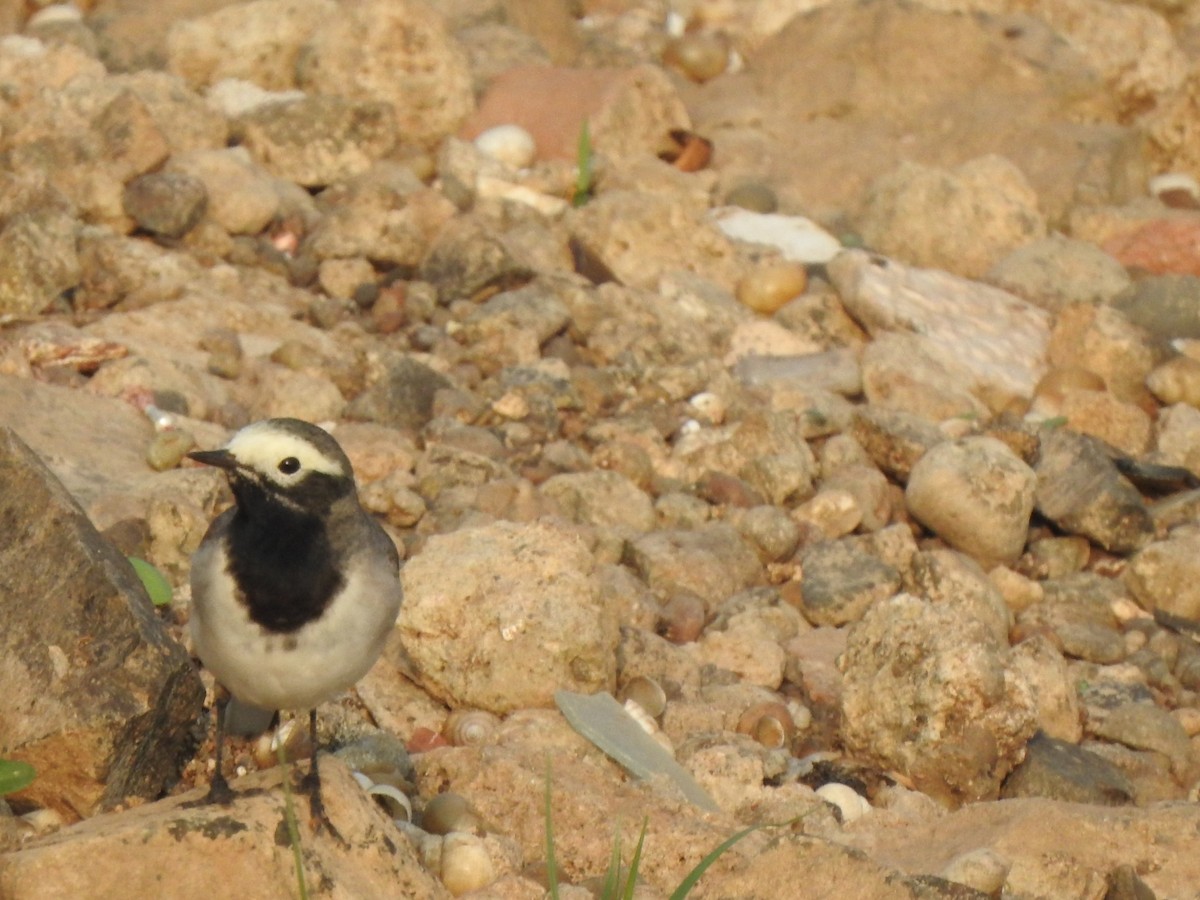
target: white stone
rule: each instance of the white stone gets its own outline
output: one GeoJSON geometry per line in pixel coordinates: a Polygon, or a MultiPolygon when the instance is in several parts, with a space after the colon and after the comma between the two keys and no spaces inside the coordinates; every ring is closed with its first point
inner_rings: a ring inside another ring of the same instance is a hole
{"type": "Polygon", "coordinates": [[[763,244],[777,248],[785,259],[805,263],[825,263],[841,252],[841,244],[835,237],[807,218],[773,213],[759,213],[737,207],[723,207],[712,211],[711,216],[715,224],[727,237],[751,243],[763,244]]]}

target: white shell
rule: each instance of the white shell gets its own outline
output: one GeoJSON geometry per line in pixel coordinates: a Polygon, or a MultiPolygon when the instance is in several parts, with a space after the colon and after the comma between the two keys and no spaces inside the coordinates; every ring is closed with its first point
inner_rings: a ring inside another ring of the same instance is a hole
{"type": "Polygon", "coordinates": [[[497,878],[495,868],[484,842],[474,834],[453,832],[443,837],[441,852],[441,880],[452,895],[456,896],[485,887],[497,878]]]}
{"type": "Polygon", "coordinates": [[[815,793],[823,799],[837,807],[841,811],[843,824],[857,820],[871,810],[869,802],[847,785],[834,782],[829,782],[817,789],[815,793]]]}
{"type": "Polygon", "coordinates": [[[366,791],[369,795],[380,796],[391,802],[387,804],[389,814],[395,819],[409,822],[413,821],[413,810],[411,802],[405,794],[393,785],[385,784],[371,784],[366,791]],[[404,813],[403,820],[397,813],[404,813]]]}
{"type": "Polygon", "coordinates": [[[519,125],[507,124],[495,126],[479,134],[473,142],[477,149],[514,169],[521,169],[531,165],[536,153],[536,144],[532,135],[519,125]]]}
{"type": "Polygon", "coordinates": [[[1149,179],[1148,188],[1151,195],[1156,197],[1168,191],[1175,191],[1186,193],[1192,197],[1200,200],[1200,185],[1195,178],[1188,174],[1179,172],[1172,172],[1156,175],[1149,179]]]}

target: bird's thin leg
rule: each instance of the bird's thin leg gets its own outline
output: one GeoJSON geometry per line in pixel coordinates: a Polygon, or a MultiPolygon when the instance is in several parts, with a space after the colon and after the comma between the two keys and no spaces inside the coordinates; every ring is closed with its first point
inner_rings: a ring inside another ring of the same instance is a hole
{"type": "Polygon", "coordinates": [[[224,720],[226,707],[230,699],[230,695],[218,685],[214,706],[216,722],[215,729],[214,771],[210,781],[210,789],[202,800],[190,801],[184,804],[185,807],[194,807],[214,803],[225,805],[231,804],[234,798],[234,794],[223,774],[222,767],[222,754],[224,734],[224,720]]]}
{"type": "Polygon", "coordinates": [[[322,797],[320,776],[318,767],[319,745],[317,734],[317,720],[315,708],[309,710],[309,720],[310,738],[312,749],[310,768],[302,780],[301,787],[310,794],[310,811],[314,825],[314,829],[319,831],[322,827],[327,828],[331,835],[341,840],[340,834],[329,819],[325,811],[322,797]]]}
{"type": "Polygon", "coordinates": [[[216,721],[215,728],[215,744],[214,755],[215,769],[210,781],[210,788],[205,801],[218,803],[222,805],[229,805],[234,800],[234,794],[223,773],[222,764],[225,718],[226,708],[230,700],[230,695],[225,690],[218,688],[217,694],[214,704],[216,721]]]}

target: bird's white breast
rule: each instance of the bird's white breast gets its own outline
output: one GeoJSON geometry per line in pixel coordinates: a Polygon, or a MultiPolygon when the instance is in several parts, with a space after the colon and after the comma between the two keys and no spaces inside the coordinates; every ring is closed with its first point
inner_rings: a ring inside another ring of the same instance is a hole
{"type": "Polygon", "coordinates": [[[221,541],[205,541],[193,560],[193,607],[189,626],[196,652],[218,681],[241,701],[268,709],[309,709],[354,685],[371,667],[379,655],[398,614],[402,592],[397,575],[387,565],[358,563],[347,566],[345,584],[319,617],[290,633],[271,633],[250,619],[248,610],[239,600],[225,566],[221,541]]]}

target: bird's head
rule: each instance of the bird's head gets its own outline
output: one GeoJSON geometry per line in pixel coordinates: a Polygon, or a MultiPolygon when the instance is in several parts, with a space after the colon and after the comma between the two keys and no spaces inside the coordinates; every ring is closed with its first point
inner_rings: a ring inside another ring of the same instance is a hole
{"type": "Polygon", "coordinates": [[[319,427],[298,419],[274,418],[256,422],[239,430],[223,449],[208,451],[194,451],[187,455],[195,461],[225,470],[240,507],[259,502],[277,502],[300,511],[320,513],[342,496],[355,494],[352,467],[344,452],[331,435],[319,427]]]}

